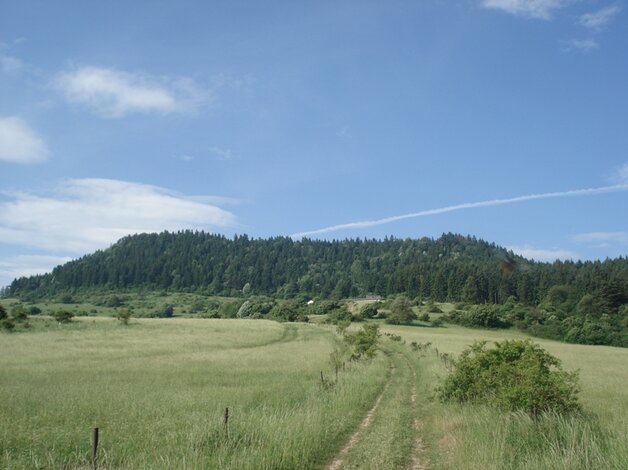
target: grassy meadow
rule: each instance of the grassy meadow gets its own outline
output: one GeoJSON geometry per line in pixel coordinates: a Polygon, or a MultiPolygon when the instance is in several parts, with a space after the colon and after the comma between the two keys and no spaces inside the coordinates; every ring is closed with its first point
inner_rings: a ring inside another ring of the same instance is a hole
{"type": "Polygon", "coordinates": [[[434,387],[448,372],[446,365],[435,352],[457,355],[474,340],[498,341],[506,339],[521,339],[526,337],[523,333],[513,330],[494,330],[472,329],[449,325],[444,328],[386,325],[382,330],[400,336],[408,343],[433,343],[418,363],[422,376],[427,379],[422,385],[422,392],[427,399],[421,401],[427,447],[434,468],[500,469],[505,468],[538,469],[626,469],[628,460],[628,350],[621,348],[569,344],[536,338],[532,339],[561,360],[565,370],[579,370],[581,388],[580,398],[584,408],[584,416],[567,417],[547,416],[536,422],[525,414],[503,413],[488,407],[439,403],[434,397],[434,387]]]}
{"type": "MultiPolygon", "coordinates": [[[[101,468],[291,468],[323,465],[365,413],[386,376],[387,361],[382,354],[367,367],[355,364],[341,373],[338,385],[332,390],[321,389],[320,370],[330,377],[329,355],[336,341],[333,331],[305,324],[281,324],[269,321],[172,319],[168,320],[135,319],[127,328],[111,318],[84,318],[67,325],[33,326],[33,332],[0,335],[0,466],[4,468],[76,468],[89,464],[90,428],[101,427],[101,468]],[[231,416],[228,435],[223,428],[224,407],[229,407],[231,416]]],[[[40,318],[32,323],[48,321],[40,318]]]]}
{"type": "MultiPolygon", "coordinates": [[[[69,308],[89,313],[63,325],[43,315],[65,304],[51,301],[39,303],[43,314],[30,319],[30,327],[0,334],[0,467],[11,469],[90,468],[90,430],[100,427],[99,468],[124,469],[194,469],[215,468],[238,469],[344,468],[377,469],[399,468],[470,469],[625,469],[628,455],[628,349],[574,345],[532,338],[562,361],[565,369],[580,369],[582,415],[567,417],[545,416],[535,421],[524,414],[499,412],[489,407],[440,403],[434,390],[449,371],[442,354],[458,354],[475,339],[493,341],[526,337],[515,330],[478,330],[448,325],[437,329],[419,321],[412,326],[383,325],[378,355],[370,361],[346,362],[339,372],[337,384],[329,354],[343,345],[334,327],[321,324],[283,323],[261,320],[189,318],[198,299],[192,294],[127,297],[124,301],[140,314],[165,303],[175,305],[176,319],[133,318],[126,326],[114,318],[115,308],[102,306],[106,299],[77,299],[69,308]],[[224,429],[223,418],[226,406],[230,410],[229,430],[224,429]],[[432,345],[416,350],[412,342],[432,345]]],[[[1,301],[10,309],[13,300],[1,301]]]]}

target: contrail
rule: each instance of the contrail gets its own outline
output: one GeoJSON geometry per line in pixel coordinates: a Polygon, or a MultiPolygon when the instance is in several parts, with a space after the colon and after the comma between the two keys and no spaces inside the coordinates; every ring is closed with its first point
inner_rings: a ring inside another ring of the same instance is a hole
{"type": "Polygon", "coordinates": [[[461,210],[503,205],[534,200],[593,195],[607,193],[624,191],[628,190],[628,183],[601,187],[581,189],[557,192],[552,192],[526,195],[509,198],[488,200],[476,202],[471,202],[448,206],[374,220],[360,221],[330,226],[314,230],[296,233],[291,235],[292,238],[301,238],[307,236],[332,232],[345,229],[353,229],[371,227],[390,223],[406,219],[415,218],[439,214],[461,210]]]}

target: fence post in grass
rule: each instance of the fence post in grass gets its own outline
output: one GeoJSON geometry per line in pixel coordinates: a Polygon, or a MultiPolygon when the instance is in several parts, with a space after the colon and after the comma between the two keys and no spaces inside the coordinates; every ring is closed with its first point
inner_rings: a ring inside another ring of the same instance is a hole
{"type": "Polygon", "coordinates": [[[99,436],[99,427],[98,429],[97,427],[92,429],[92,434],[91,438],[92,448],[91,457],[93,470],[97,468],[97,452],[99,436]]]}
{"type": "Polygon", "coordinates": [[[226,437],[230,436],[229,435],[229,429],[228,425],[229,417],[229,408],[227,407],[225,408],[224,417],[224,429],[226,437]]]}
{"type": "Polygon", "coordinates": [[[325,386],[324,378],[323,374],[323,371],[320,371],[320,373],[321,387],[324,388],[325,386]]]}

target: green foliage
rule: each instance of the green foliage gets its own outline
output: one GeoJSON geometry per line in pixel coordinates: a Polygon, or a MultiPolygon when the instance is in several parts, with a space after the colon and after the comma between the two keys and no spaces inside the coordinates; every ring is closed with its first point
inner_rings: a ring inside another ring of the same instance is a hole
{"type": "Polygon", "coordinates": [[[236,316],[239,318],[244,318],[248,317],[255,318],[262,318],[272,310],[276,303],[273,299],[266,297],[251,297],[241,304],[236,316]]]}
{"type": "MultiPolygon", "coordinates": [[[[391,298],[402,293],[413,299],[430,299],[426,309],[430,313],[441,313],[435,302],[470,302],[478,304],[490,303],[505,306],[499,313],[501,320],[526,330],[531,334],[554,339],[620,346],[626,345],[627,321],[622,309],[628,302],[628,258],[622,257],[601,262],[575,262],[535,263],[505,252],[502,248],[477,239],[449,233],[439,238],[329,241],[304,239],[295,241],[287,237],[251,239],[245,235],[232,238],[192,231],[174,233],[144,234],[125,237],[109,248],[58,267],[52,273],[15,280],[2,294],[19,297],[22,302],[55,298],[68,303],[76,303],[89,289],[108,293],[111,308],[127,305],[128,293],[139,289],[159,291],[164,297],[176,292],[194,292],[204,295],[250,297],[252,293],[296,300],[342,298],[370,293],[391,298]],[[508,269],[504,269],[504,258],[508,261],[508,269]],[[527,308],[536,308],[536,312],[527,312],[527,308]]],[[[236,316],[241,304],[234,308],[208,306],[202,310],[199,304],[188,307],[192,314],[222,309],[219,316],[229,318],[236,316]]],[[[334,309],[318,313],[319,301],[303,314],[325,314],[334,309]]],[[[381,304],[376,318],[384,318],[389,311],[381,304]]],[[[392,323],[406,323],[407,319],[393,314],[392,323]]],[[[254,308],[249,317],[266,315],[254,308]]],[[[367,311],[358,318],[369,318],[373,312],[367,311]]],[[[477,323],[474,318],[468,318],[469,323],[477,323]]]]}
{"type": "Polygon", "coordinates": [[[529,340],[509,340],[495,343],[495,348],[486,349],[486,342],[477,342],[462,352],[461,356],[455,363],[455,369],[446,379],[439,391],[440,398],[446,401],[469,402],[479,403],[497,407],[504,410],[522,410],[535,417],[545,412],[564,413],[580,410],[577,396],[579,389],[577,372],[567,372],[563,371],[559,360],[529,340]]]}
{"type": "Polygon", "coordinates": [[[72,304],[76,302],[75,301],[72,295],[68,293],[64,293],[66,294],[61,295],[60,300],[59,298],[60,303],[68,304],[72,304]]]}
{"type": "Polygon", "coordinates": [[[378,315],[378,311],[381,306],[381,302],[374,302],[363,305],[359,313],[359,314],[362,319],[370,319],[374,318],[378,315]]]}
{"type": "Polygon", "coordinates": [[[5,320],[3,319],[7,318],[7,312],[4,306],[0,304],[0,320],[5,320]]]}
{"type": "Polygon", "coordinates": [[[71,322],[72,318],[75,317],[73,313],[67,310],[59,310],[53,313],[52,314],[53,318],[58,322],[63,324],[71,322]]]}
{"type": "Polygon", "coordinates": [[[511,324],[502,316],[501,305],[485,304],[483,305],[474,305],[468,310],[460,312],[456,311],[451,312],[446,318],[450,321],[464,326],[471,327],[496,328],[508,328],[511,324]]]}
{"type": "Polygon", "coordinates": [[[395,298],[391,304],[390,309],[391,311],[385,321],[390,324],[410,324],[416,316],[412,309],[411,301],[404,295],[400,295],[395,298]]]}
{"type": "Polygon", "coordinates": [[[159,312],[159,316],[163,318],[172,318],[174,315],[174,308],[173,306],[169,304],[164,306],[162,310],[159,312]]]}
{"type": "Polygon", "coordinates": [[[327,318],[325,319],[325,323],[335,324],[337,325],[343,323],[350,323],[359,319],[354,317],[348,310],[345,305],[339,305],[329,312],[327,318]]]}
{"type": "Polygon", "coordinates": [[[112,308],[122,307],[125,303],[124,299],[120,296],[114,294],[107,298],[103,304],[104,306],[112,308]]]}
{"type": "Polygon", "coordinates": [[[8,318],[3,318],[5,319],[0,320],[0,327],[6,331],[10,332],[11,331],[15,328],[15,324],[12,320],[8,318]]]}
{"type": "Polygon", "coordinates": [[[353,347],[351,358],[356,360],[364,357],[371,358],[375,355],[379,339],[381,335],[379,332],[379,325],[372,323],[365,323],[359,331],[350,333],[345,330],[344,337],[346,342],[353,347]]]}
{"type": "Polygon", "coordinates": [[[244,302],[243,300],[235,300],[233,301],[229,301],[221,304],[218,311],[221,318],[236,318],[241,307],[244,302]]]}
{"type": "Polygon", "coordinates": [[[11,319],[16,322],[22,322],[27,320],[29,312],[28,311],[22,304],[18,304],[18,305],[14,307],[11,311],[11,319]]]}
{"type": "Polygon", "coordinates": [[[307,322],[308,318],[304,310],[304,306],[295,299],[291,299],[278,302],[269,312],[269,316],[276,320],[293,322],[298,321],[303,321],[307,322]]]}
{"type": "Polygon", "coordinates": [[[425,322],[429,322],[430,321],[430,317],[429,313],[425,312],[423,313],[422,313],[418,316],[418,320],[425,322]]]}
{"type": "Polygon", "coordinates": [[[130,310],[125,308],[126,309],[122,309],[118,310],[116,318],[124,325],[128,325],[130,321],[131,315],[132,315],[130,310]]]}
{"type": "Polygon", "coordinates": [[[35,306],[31,306],[29,309],[30,316],[31,315],[38,315],[42,313],[42,311],[39,307],[35,306]]]}

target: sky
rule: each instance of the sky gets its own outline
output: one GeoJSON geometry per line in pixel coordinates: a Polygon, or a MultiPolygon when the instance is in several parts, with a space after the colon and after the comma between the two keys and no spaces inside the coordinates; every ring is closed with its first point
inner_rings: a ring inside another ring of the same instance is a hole
{"type": "Polygon", "coordinates": [[[0,287],[16,277],[49,271],[54,266],[109,246],[122,236],[134,233],[189,229],[257,237],[284,236],[328,239],[439,236],[446,231],[476,236],[538,261],[602,259],[628,255],[628,1],[587,0],[255,1],[62,1],[0,0],[0,287]]]}

